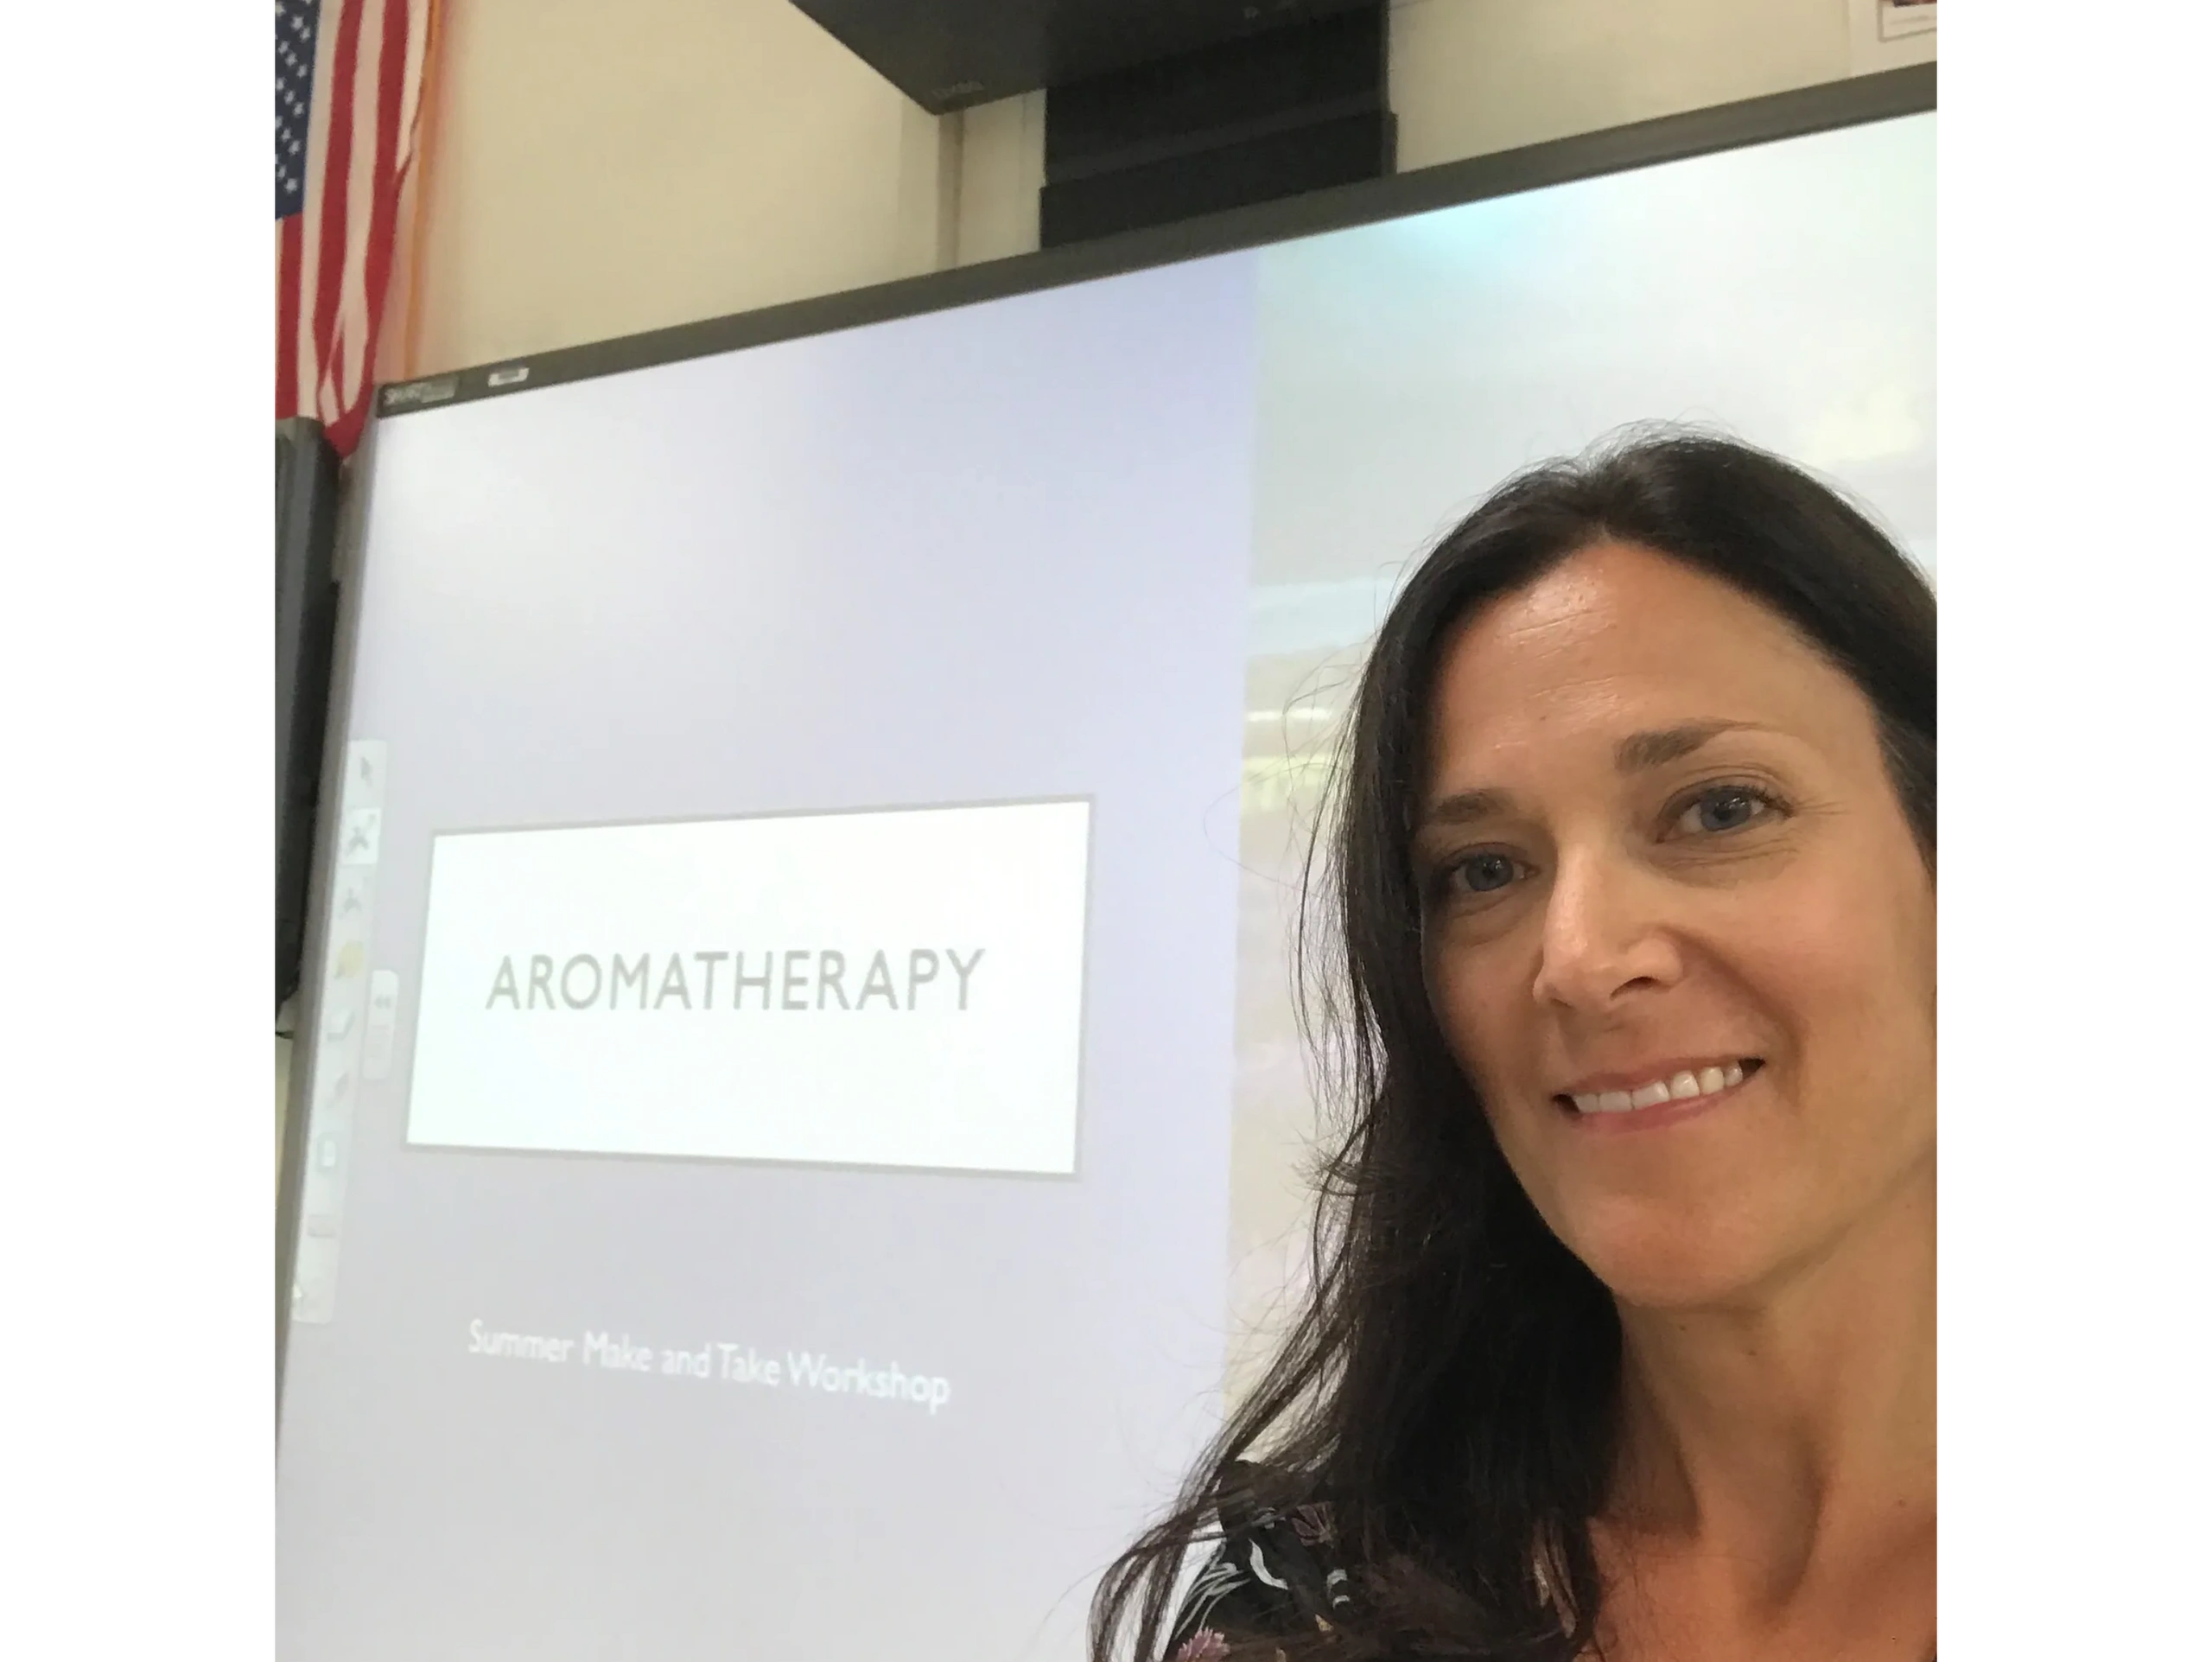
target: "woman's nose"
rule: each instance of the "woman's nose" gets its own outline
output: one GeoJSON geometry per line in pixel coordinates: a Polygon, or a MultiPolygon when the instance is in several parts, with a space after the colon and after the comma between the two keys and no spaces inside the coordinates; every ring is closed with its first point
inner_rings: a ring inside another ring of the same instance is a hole
{"type": "Polygon", "coordinates": [[[1638,990],[1659,990],[1680,979],[1680,955],[1664,920],[1656,879],[1613,853],[1593,850],[1562,854],[1546,901],[1540,962],[1534,990],[1538,1000],[1595,1016],[1613,1012],[1623,999],[1638,990]]]}

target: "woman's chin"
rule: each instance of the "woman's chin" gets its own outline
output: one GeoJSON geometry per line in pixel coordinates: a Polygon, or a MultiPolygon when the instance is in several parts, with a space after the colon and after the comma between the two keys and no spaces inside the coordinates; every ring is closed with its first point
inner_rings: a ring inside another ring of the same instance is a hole
{"type": "Polygon", "coordinates": [[[1683,1215],[1645,1218],[1631,1226],[1618,1220],[1610,1227],[1577,1232],[1567,1239],[1573,1251],[1624,1307],[1641,1309],[1687,1312],[1745,1304],[1770,1279],[1783,1254],[1733,1239],[1708,1218],[1683,1215]]]}

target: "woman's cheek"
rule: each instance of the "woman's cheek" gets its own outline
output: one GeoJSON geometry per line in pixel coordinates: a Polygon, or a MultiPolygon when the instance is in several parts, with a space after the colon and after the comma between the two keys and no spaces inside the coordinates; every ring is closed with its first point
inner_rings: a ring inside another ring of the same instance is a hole
{"type": "Polygon", "coordinates": [[[1446,952],[1433,958],[1427,979],[1431,1007],[1452,1058],[1495,1115],[1501,1095],[1497,1083],[1511,1076],[1510,1048],[1522,1024],[1516,1022],[1510,985],[1492,966],[1476,965],[1466,954],[1446,952]]]}
{"type": "Polygon", "coordinates": [[[1878,898],[1806,875],[1806,878],[1746,901],[1724,926],[1719,945],[1726,957],[1733,958],[1758,1001],[1804,1018],[1822,1009],[1834,1009],[1859,1000],[1888,955],[1880,945],[1886,926],[1878,898]]]}

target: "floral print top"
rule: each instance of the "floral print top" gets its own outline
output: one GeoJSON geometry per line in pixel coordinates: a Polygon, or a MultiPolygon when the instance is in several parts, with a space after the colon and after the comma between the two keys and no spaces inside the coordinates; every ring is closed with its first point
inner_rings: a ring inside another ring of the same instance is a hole
{"type": "Polygon", "coordinates": [[[1351,1579],[1338,1556],[1338,1538],[1332,1511],[1323,1501],[1284,1507],[1239,1506],[1225,1500],[1221,1510],[1221,1544],[1193,1582],[1173,1626],[1167,1650],[1168,1662],[1212,1662],[1229,1654],[1230,1641],[1331,1629],[1332,1615],[1339,1616],[1352,1605],[1351,1579]]]}
{"type": "MultiPolygon", "coordinates": [[[[1353,1606],[1351,1581],[1342,1562],[1334,1517],[1325,1501],[1285,1506],[1240,1506],[1225,1500],[1221,1507],[1221,1544],[1194,1582],[1176,1619],[1168,1644],[1166,1662],[1217,1662],[1230,1655],[1230,1644],[1303,1633],[1326,1632],[1353,1606]]],[[[1534,1567],[1547,1601],[1556,1600],[1540,1563],[1534,1567]]]]}

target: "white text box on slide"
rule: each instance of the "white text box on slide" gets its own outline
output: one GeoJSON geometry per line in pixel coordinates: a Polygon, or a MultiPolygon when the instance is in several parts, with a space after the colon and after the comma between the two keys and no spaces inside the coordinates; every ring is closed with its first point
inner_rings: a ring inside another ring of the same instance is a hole
{"type": "Polygon", "coordinates": [[[412,1144],[1055,1174],[1076,1168],[1090,803],[1052,802],[440,836],[434,845],[407,1137],[412,1144]]]}

